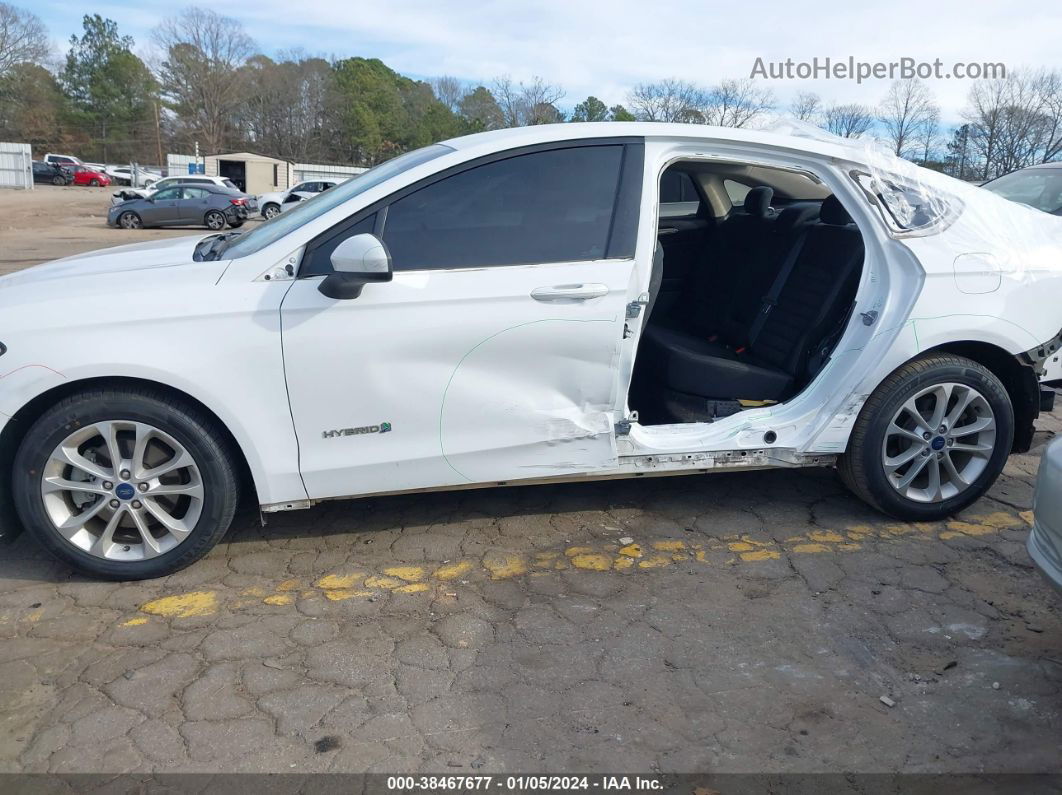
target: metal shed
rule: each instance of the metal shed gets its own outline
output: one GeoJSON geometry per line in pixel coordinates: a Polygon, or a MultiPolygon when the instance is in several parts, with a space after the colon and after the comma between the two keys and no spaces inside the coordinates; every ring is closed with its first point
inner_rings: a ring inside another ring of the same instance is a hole
{"type": "Polygon", "coordinates": [[[289,188],[293,182],[293,164],[288,161],[251,152],[208,155],[204,158],[205,174],[212,176],[220,176],[228,178],[242,190],[251,194],[260,194],[289,188]]]}

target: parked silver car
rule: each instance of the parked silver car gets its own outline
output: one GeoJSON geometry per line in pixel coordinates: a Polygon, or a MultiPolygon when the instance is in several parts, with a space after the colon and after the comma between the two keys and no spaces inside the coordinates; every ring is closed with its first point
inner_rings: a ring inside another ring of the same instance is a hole
{"type": "Polygon", "coordinates": [[[145,198],[135,198],[111,206],[108,213],[108,226],[130,229],[158,226],[198,226],[203,225],[212,230],[221,230],[227,225],[234,227],[241,226],[246,219],[250,200],[245,194],[215,185],[197,184],[193,185],[179,185],[162,189],[145,198]]]}
{"type": "Polygon", "coordinates": [[[1034,501],[1034,525],[1027,544],[1029,553],[1037,567],[1056,588],[1062,591],[1062,436],[1049,444],[1045,451],[1040,465],[1034,501]]]}

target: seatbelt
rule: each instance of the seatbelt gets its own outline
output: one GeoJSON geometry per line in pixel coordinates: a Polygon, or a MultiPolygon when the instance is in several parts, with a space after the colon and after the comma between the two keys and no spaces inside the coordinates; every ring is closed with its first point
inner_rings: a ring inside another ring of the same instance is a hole
{"type": "Polygon", "coordinates": [[[764,298],[760,310],[752,324],[748,337],[748,348],[752,347],[763,328],[770,313],[776,304],[801,253],[806,237],[806,231],[802,231],[798,236],[787,256],[768,293],[764,298]]]}

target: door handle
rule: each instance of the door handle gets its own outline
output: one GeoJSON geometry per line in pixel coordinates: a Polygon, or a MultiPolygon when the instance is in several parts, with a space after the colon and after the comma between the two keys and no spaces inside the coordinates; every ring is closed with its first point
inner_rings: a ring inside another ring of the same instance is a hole
{"type": "Polygon", "coordinates": [[[609,290],[607,285],[596,283],[586,284],[569,284],[539,287],[532,290],[531,297],[538,301],[546,302],[569,303],[580,302],[602,297],[608,294],[609,290]]]}

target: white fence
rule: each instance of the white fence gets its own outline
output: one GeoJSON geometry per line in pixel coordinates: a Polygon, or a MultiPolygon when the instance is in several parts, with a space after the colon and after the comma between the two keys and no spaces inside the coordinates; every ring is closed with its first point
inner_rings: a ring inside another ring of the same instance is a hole
{"type": "Polygon", "coordinates": [[[31,148],[29,144],[0,142],[0,188],[14,188],[33,189],[32,159],[31,148]]]}
{"type": "Polygon", "coordinates": [[[294,182],[301,182],[315,179],[319,180],[333,178],[345,179],[366,172],[366,168],[353,166],[294,163],[294,182]]]}

